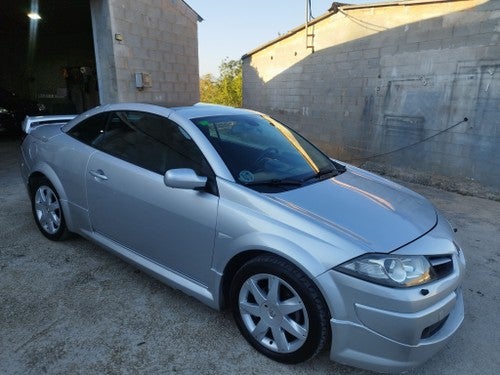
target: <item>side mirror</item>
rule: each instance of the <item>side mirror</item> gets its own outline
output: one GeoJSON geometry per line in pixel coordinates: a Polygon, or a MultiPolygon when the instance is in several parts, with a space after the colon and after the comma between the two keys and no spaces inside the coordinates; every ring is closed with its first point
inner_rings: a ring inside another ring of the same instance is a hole
{"type": "Polygon", "coordinates": [[[207,177],[200,177],[193,171],[195,170],[182,168],[180,169],[172,169],[167,171],[164,176],[164,182],[166,186],[174,188],[185,189],[197,189],[204,188],[207,183],[207,177]]]}

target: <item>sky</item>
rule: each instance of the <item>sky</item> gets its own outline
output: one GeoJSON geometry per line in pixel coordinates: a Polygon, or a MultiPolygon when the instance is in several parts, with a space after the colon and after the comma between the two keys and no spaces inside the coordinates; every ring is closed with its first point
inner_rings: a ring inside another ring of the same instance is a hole
{"type": "MultiPolygon", "coordinates": [[[[198,25],[200,76],[210,73],[217,76],[219,70],[219,66],[224,59],[239,60],[243,55],[289,31],[305,23],[306,0],[183,0],[188,4],[204,19],[198,25]]],[[[311,8],[313,17],[317,17],[327,12],[334,0],[311,0],[311,8]]],[[[353,4],[366,4],[380,2],[387,2],[392,0],[339,0],[343,2],[353,4]]]]}

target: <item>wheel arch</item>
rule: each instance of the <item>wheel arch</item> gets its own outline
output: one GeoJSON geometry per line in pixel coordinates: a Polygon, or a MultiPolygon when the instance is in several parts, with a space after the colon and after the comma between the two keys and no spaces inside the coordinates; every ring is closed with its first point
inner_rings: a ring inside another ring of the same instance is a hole
{"type": "Polygon", "coordinates": [[[267,254],[274,254],[268,251],[260,250],[254,249],[256,250],[247,250],[237,254],[229,260],[224,269],[221,284],[221,296],[220,303],[221,309],[226,309],[229,305],[229,295],[231,283],[236,273],[245,263],[254,258],[260,255],[267,254]]]}
{"type": "Polygon", "coordinates": [[[48,179],[46,175],[41,172],[37,171],[31,173],[28,178],[28,189],[31,196],[34,192],[35,187],[38,180],[44,179],[48,179]]]}
{"type": "Polygon", "coordinates": [[[28,180],[28,188],[30,195],[30,199],[34,192],[34,188],[36,185],[36,181],[42,179],[47,179],[53,186],[59,198],[60,202],[67,228],[71,231],[73,227],[73,224],[71,216],[66,193],[60,180],[57,176],[55,172],[47,165],[40,165],[29,175],[28,180]]]}
{"type": "Polygon", "coordinates": [[[230,285],[236,273],[245,263],[254,258],[261,255],[272,255],[281,258],[295,266],[305,274],[316,286],[325,299],[326,299],[316,277],[327,270],[321,262],[299,246],[289,241],[274,235],[266,236],[266,235],[259,237],[260,246],[245,246],[244,250],[231,252],[234,254],[226,263],[222,272],[222,279],[220,285],[220,306],[222,310],[228,306],[230,285]]]}

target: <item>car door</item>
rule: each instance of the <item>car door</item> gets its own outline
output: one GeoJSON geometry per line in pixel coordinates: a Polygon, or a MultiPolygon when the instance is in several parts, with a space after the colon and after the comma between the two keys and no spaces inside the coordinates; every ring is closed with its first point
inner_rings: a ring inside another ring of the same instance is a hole
{"type": "Polygon", "coordinates": [[[177,168],[190,168],[210,178],[211,171],[201,152],[186,132],[168,118],[141,112],[115,112],[110,114],[104,133],[93,144],[98,150],[90,157],[86,172],[86,186],[89,214],[93,230],[109,238],[123,246],[168,268],[202,284],[207,285],[214,241],[218,199],[215,194],[205,191],[172,188],[165,186],[163,178],[166,170],[177,168]]]}

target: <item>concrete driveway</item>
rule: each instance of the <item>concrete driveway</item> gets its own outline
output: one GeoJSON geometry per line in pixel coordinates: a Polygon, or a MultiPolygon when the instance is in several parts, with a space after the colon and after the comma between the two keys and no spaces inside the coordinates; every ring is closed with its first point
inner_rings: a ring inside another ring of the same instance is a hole
{"type": "MultiPolygon", "coordinates": [[[[100,248],[80,238],[76,238],[60,243],[50,242],[38,232],[31,215],[30,204],[19,175],[17,166],[18,140],[0,140],[0,374],[237,374],[369,374],[369,372],[329,362],[327,352],[304,364],[287,366],[269,360],[252,349],[239,334],[228,311],[220,312],[214,311],[191,298],[162,284],[100,248]]],[[[464,288],[466,314],[463,326],[445,349],[412,374],[500,374],[500,368],[500,277],[500,203],[413,184],[409,186],[424,195],[436,204],[458,229],[457,237],[465,252],[468,264],[464,288]]]]}

